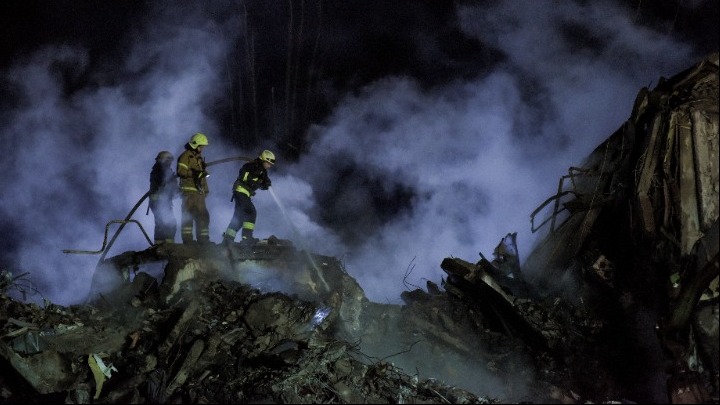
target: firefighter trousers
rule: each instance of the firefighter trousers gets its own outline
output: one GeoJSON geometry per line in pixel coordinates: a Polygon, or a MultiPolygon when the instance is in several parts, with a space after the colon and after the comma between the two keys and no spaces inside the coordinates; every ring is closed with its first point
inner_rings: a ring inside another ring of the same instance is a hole
{"type": "Polygon", "coordinates": [[[173,204],[171,199],[158,199],[158,200],[150,202],[150,208],[153,214],[155,226],[154,231],[154,243],[173,243],[177,229],[177,222],[173,212],[173,204]]]}
{"type": "Polygon", "coordinates": [[[196,239],[200,243],[205,243],[209,242],[209,227],[210,219],[209,212],[206,206],[206,195],[199,193],[183,193],[182,200],[181,236],[183,243],[189,243],[193,241],[193,228],[194,226],[196,239]]]}
{"type": "Polygon", "coordinates": [[[225,232],[225,236],[234,239],[238,230],[242,229],[242,239],[253,238],[253,234],[257,213],[255,206],[250,197],[240,192],[234,192],[233,199],[235,204],[233,216],[225,232]]]}

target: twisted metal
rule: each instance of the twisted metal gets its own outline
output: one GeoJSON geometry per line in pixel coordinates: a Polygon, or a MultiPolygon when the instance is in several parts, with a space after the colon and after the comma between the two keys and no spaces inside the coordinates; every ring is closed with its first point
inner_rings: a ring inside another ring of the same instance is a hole
{"type": "Polygon", "coordinates": [[[73,250],[67,249],[63,250],[63,253],[93,254],[97,254],[102,253],[106,250],[108,231],[110,225],[114,223],[120,223],[124,225],[128,223],[133,223],[137,224],[143,234],[148,242],[151,246],[153,245],[152,241],[140,223],[137,220],[128,219],[124,220],[112,220],[107,223],[105,227],[104,237],[103,242],[101,249],[96,251],[84,250],[73,250]]]}

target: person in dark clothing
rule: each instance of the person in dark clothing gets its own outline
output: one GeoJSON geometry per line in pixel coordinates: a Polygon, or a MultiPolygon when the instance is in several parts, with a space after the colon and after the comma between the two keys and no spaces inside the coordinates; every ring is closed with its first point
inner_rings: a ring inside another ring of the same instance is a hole
{"type": "Polygon", "coordinates": [[[240,170],[238,177],[233,185],[233,197],[232,199],[235,203],[234,214],[228,226],[223,235],[223,242],[227,244],[233,243],[237,234],[238,230],[242,229],[241,238],[241,244],[253,244],[258,241],[253,236],[257,214],[255,206],[251,199],[254,196],[257,189],[268,190],[271,185],[271,181],[268,176],[268,169],[275,164],[275,156],[270,150],[264,150],[257,158],[243,165],[240,170]]]}
{"type": "Polygon", "coordinates": [[[161,151],[156,158],[150,174],[149,207],[153,214],[155,223],[154,232],[154,244],[174,243],[175,234],[177,229],[177,223],[173,211],[173,200],[179,193],[176,174],[173,171],[171,166],[174,160],[174,156],[168,151],[161,151]]]}

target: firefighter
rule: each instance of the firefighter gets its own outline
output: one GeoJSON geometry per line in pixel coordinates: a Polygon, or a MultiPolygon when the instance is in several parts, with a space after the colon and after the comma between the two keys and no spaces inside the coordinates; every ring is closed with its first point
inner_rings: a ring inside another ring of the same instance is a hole
{"type": "Polygon", "coordinates": [[[239,172],[239,175],[233,185],[233,195],[232,199],[235,203],[234,212],[233,216],[226,230],[223,234],[223,243],[230,244],[234,242],[237,233],[242,227],[241,238],[241,244],[249,245],[254,244],[258,241],[253,235],[257,213],[255,206],[251,199],[254,196],[257,189],[266,190],[271,186],[271,181],[268,176],[268,169],[272,167],[275,163],[275,158],[274,153],[268,150],[264,150],[258,157],[242,166],[239,172]]]}
{"type": "Polygon", "coordinates": [[[168,151],[160,151],[156,158],[150,174],[149,207],[153,214],[155,223],[154,234],[154,244],[173,243],[177,228],[177,223],[173,211],[173,200],[179,193],[176,174],[172,169],[172,164],[174,160],[174,156],[168,151]]]}
{"type": "Polygon", "coordinates": [[[193,225],[195,228],[195,235],[198,243],[203,244],[209,243],[209,228],[210,218],[206,203],[206,198],[209,193],[207,177],[208,177],[207,166],[202,155],[202,151],[208,144],[207,136],[202,133],[196,133],[191,138],[189,142],[184,145],[185,150],[179,157],[177,161],[177,175],[180,180],[180,190],[182,194],[181,225],[181,237],[184,244],[193,244],[193,225]]]}

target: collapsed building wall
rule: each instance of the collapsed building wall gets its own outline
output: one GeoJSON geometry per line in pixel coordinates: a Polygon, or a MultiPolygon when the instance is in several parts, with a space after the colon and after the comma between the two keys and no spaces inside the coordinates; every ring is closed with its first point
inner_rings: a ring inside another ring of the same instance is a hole
{"type": "MultiPolygon", "coordinates": [[[[685,386],[703,386],[718,395],[718,371],[717,317],[718,309],[718,200],[719,190],[718,161],[718,53],[669,79],[662,78],[654,89],[643,88],[638,94],[631,116],[611,137],[596,148],[580,167],[573,167],[560,180],[557,194],[545,201],[532,215],[534,232],[544,227],[546,234],[526,260],[526,271],[549,291],[564,288],[556,284],[558,279],[575,278],[594,283],[620,304],[619,312],[632,319],[651,318],[640,332],[660,340],[656,343],[671,354],[670,387],[681,378],[685,386]],[[715,342],[710,344],[706,336],[714,327],[715,342]]],[[[694,399],[701,400],[708,396],[703,392],[694,399]]],[[[682,390],[669,388],[671,396],[682,390]]]]}

